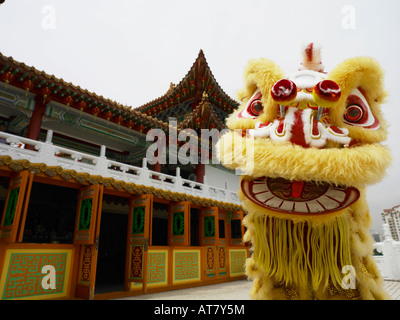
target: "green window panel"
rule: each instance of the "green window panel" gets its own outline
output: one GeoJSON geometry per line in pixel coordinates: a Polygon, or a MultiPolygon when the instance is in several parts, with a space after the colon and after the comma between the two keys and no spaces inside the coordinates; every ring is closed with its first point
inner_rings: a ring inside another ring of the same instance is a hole
{"type": "Polygon", "coordinates": [[[204,223],[204,237],[214,237],[215,235],[215,217],[213,216],[205,216],[203,221],[204,223]]]}
{"type": "Polygon", "coordinates": [[[183,211],[181,212],[174,212],[173,215],[173,236],[179,236],[184,235],[184,228],[185,224],[184,217],[184,213],[183,211]]]}
{"type": "Polygon", "coordinates": [[[135,207],[133,210],[132,229],[132,234],[142,234],[144,233],[145,225],[145,206],[141,206],[139,207],[135,207]]]}
{"type": "Polygon", "coordinates": [[[19,188],[12,189],[9,194],[5,215],[3,223],[3,226],[9,226],[13,224],[15,213],[19,195],[20,188],[18,187],[19,188]]]}
{"type": "Polygon", "coordinates": [[[92,212],[93,199],[91,198],[89,199],[85,199],[81,201],[78,230],[80,231],[83,230],[88,230],[90,229],[90,225],[92,212]]]}

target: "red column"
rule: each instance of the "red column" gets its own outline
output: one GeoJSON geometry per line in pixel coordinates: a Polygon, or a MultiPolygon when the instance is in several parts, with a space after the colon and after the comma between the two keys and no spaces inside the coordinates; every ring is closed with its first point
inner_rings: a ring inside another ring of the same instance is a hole
{"type": "Polygon", "coordinates": [[[201,163],[200,163],[196,165],[195,171],[196,177],[196,181],[200,183],[204,183],[205,169],[205,164],[201,163]]]}
{"type": "Polygon", "coordinates": [[[160,173],[161,173],[161,164],[158,162],[156,163],[152,166],[152,171],[154,171],[160,173]]]}
{"type": "MultiPolygon", "coordinates": [[[[28,126],[27,136],[26,137],[33,140],[38,140],[42,123],[42,118],[45,112],[46,108],[46,102],[45,102],[43,97],[41,96],[36,96],[35,99],[35,107],[32,113],[29,125],[28,126]]],[[[32,149],[32,146],[27,146],[28,149],[32,149]]]]}

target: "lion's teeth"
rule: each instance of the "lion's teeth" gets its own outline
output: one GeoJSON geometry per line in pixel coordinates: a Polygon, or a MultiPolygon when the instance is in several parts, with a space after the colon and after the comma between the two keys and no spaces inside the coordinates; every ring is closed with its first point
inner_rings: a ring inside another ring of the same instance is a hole
{"type": "Polygon", "coordinates": [[[254,202],[262,207],[283,212],[289,212],[307,214],[314,214],[333,211],[346,207],[358,199],[359,193],[353,188],[349,188],[337,187],[326,184],[318,185],[311,182],[303,182],[303,187],[299,195],[295,197],[292,192],[294,183],[287,180],[281,179],[262,178],[254,181],[242,181],[242,190],[247,197],[254,202]]]}

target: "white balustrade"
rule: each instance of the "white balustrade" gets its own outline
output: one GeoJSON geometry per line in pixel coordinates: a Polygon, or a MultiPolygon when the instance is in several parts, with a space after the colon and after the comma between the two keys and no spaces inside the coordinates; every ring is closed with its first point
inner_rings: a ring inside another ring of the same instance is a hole
{"type": "Polygon", "coordinates": [[[26,159],[33,163],[43,163],[49,166],[60,166],[65,169],[70,169],[79,172],[83,172],[95,175],[100,175],[131,183],[148,186],[170,191],[184,193],[195,196],[237,204],[241,204],[237,194],[238,193],[208,185],[207,181],[200,183],[191,180],[183,179],[180,174],[180,168],[177,167],[175,176],[165,174],[158,172],[152,171],[147,168],[147,161],[144,157],[141,167],[137,167],[111,160],[106,158],[106,147],[101,145],[100,155],[96,156],[80,152],[59,146],[53,145],[52,140],[53,132],[48,130],[45,142],[33,140],[3,132],[0,132],[0,137],[1,141],[6,143],[0,143],[0,155],[7,155],[16,160],[26,159]]]}

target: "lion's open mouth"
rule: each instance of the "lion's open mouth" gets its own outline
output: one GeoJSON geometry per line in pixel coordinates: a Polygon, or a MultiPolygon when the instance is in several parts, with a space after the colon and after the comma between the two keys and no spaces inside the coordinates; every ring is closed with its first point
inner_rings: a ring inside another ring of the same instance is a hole
{"type": "Polygon", "coordinates": [[[250,181],[242,178],[241,187],[242,191],[246,197],[256,204],[264,208],[284,213],[299,214],[326,214],[341,210],[353,204],[359,198],[360,192],[354,187],[337,186],[324,182],[296,181],[291,181],[281,178],[274,178],[264,177],[250,181]]]}

